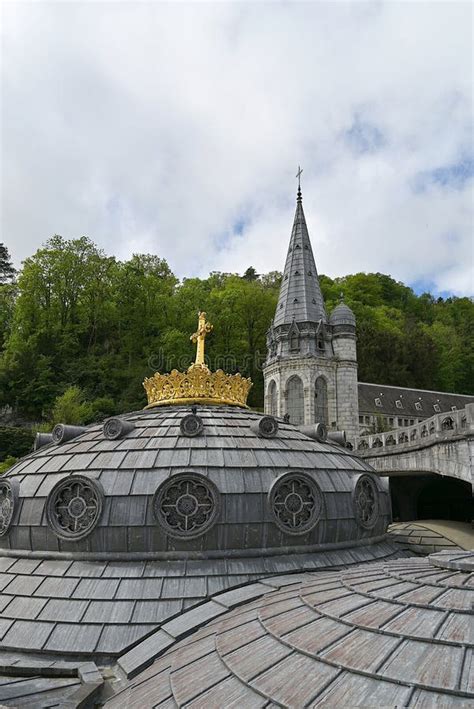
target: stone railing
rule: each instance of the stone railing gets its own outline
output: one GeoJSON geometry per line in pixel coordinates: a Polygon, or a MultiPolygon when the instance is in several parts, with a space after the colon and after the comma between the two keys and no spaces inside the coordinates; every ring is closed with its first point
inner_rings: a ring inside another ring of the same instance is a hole
{"type": "Polygon", "coordinates": [[[354,450],[362,455],[370,451],[374,454],[380,449],[384,449],[384,452],[393,452],[412,447],[418,447],[429,444],[437,440],[474,435],[474,404],[468,404],[465,409],[437,414],[417,424],[381,433],[377,433],[356,437],[352,443],[354,450]]]}

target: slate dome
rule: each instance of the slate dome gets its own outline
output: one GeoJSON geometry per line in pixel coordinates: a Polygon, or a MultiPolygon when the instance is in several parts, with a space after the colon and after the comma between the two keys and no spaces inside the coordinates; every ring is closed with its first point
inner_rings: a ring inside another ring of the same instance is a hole
{"type": "Polygon", "coordinates": [[[144,381],[148,407],[86,428],[57,424],[50,439],[39,433],[39,448],[12,467],[0,482],[0,581],[3,630],[0,622],[0,653],[16,650],[73,658],[90,658],[106,663],[121,656],[142,639],[218,592],[238,587],[282,571],[353,563],[394,555],[394,546],[386,542],[385,532],[391,516],[387,485],[367,465],[346,448],[322,440],[321,427],[303,431],[287,421],[248,410],[246,399],[252,383],[241,376],[209,371],[204,360],[204,340],[213,328],[200,311],[197,332],[190,337],[197,345],[196,361],[184,372],[157,373],[144,381]]]}
{"type": "Polygon", "coordinates": [[[389,522],[390,506],[386,487],[367,465],[344,447],[311,439],[295,426],[239,407],[198,406],[193,409],[183,406],[167,406],[125,415],[121,420],[129,426],[125,434],[113,440],[104,436],[104,425],[94,425],[67,442],[42,447],[11,468],[4,479],[12,483],[12,513],[8,529],[0,538],[0,548],[46,552],[97,553],[158,553],[167,558],[199,555],[206,557],[230,552],[235,555],[269,551],[314,549],[381,539],[389,522]]]}
{"type": "Polygon", "coordinates": [[[356,324],[356,319],[354,313],[344,302],[340,302],[332,311],[330,316],[329,321],[332,326],[338,326],[347,325],[355,328],[356,324]]]}

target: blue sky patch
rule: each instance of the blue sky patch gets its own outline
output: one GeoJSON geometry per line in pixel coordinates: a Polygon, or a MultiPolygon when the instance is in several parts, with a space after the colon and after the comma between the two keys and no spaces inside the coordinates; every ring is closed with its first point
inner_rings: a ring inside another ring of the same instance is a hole
{"type": "Polygon", "coordinates": [[[435,281],[428,279],[420,279],[413,282],[407,283],[412,288],[416,295],[420,296],[425,293],[429,293],[431,295],[435,298],[441,297],[441,298],[445,299],[456,296],[454,292],[445,290],[439,291],[436,285],[435,281]]]}
{"type": "Polygon", "coordinates": [[[247,221],[243,218],[238,218],[234,223],[232,229],[232,234],[241,236],[245,228],[247,221]]]}
{"type": "Polygon", "coordinates": [[[441,166],[431,170],[419,172],[414,178],[413,183],[414,192],[424,192],[434,185],[438,185],[453,189],[461,190],[469,179],[474,176],[474,157],[468,157],[450,165],[441,166]]]}
{"type": "Polygon", "coordinates": [[[373,123],[364,119],[358,114],[356,114],[351,127],[344,134],[345,141],[354,153],[358,154],[371,153],[375,152],[384,146],[387,142],[385,137],[381,130],[373,123]]]}

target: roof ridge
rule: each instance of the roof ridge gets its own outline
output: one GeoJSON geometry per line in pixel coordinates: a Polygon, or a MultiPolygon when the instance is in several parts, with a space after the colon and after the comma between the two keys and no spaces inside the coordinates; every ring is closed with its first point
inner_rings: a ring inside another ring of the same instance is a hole
{"type": "Polygon", "coordinates": [[[364,382],[358,381],[358,386],[361,385],[375,386],[385,388],[398,389],[406,391],[413,391],[429,393],[436,394],[442,394],[452,396],[457,396],[469,398],[474,398],[474,394],[462,394],[454,392],[424,389],[420,389],[413,387],[405,387],[394,385],[386,385],[375,383],[364,382]]]}

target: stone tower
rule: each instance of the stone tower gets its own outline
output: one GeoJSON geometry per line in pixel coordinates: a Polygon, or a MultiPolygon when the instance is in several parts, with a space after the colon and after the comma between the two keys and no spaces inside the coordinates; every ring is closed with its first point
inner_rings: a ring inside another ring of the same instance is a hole
{"type": "Polygon", "coordinates": [[[267,357],[264,368],[265,413],[280,416],[289,414],[291,422],[296,424],[325,423],[330,429],[345,430],[349,438],[358,434],[358,407],[356,329],[355,316],[348,306],[341,302],[333,311],[328,319],[325,308],[302,204],[302,195],[299,187],[295,215],[276,312],[267,336],[267,357]]]}

